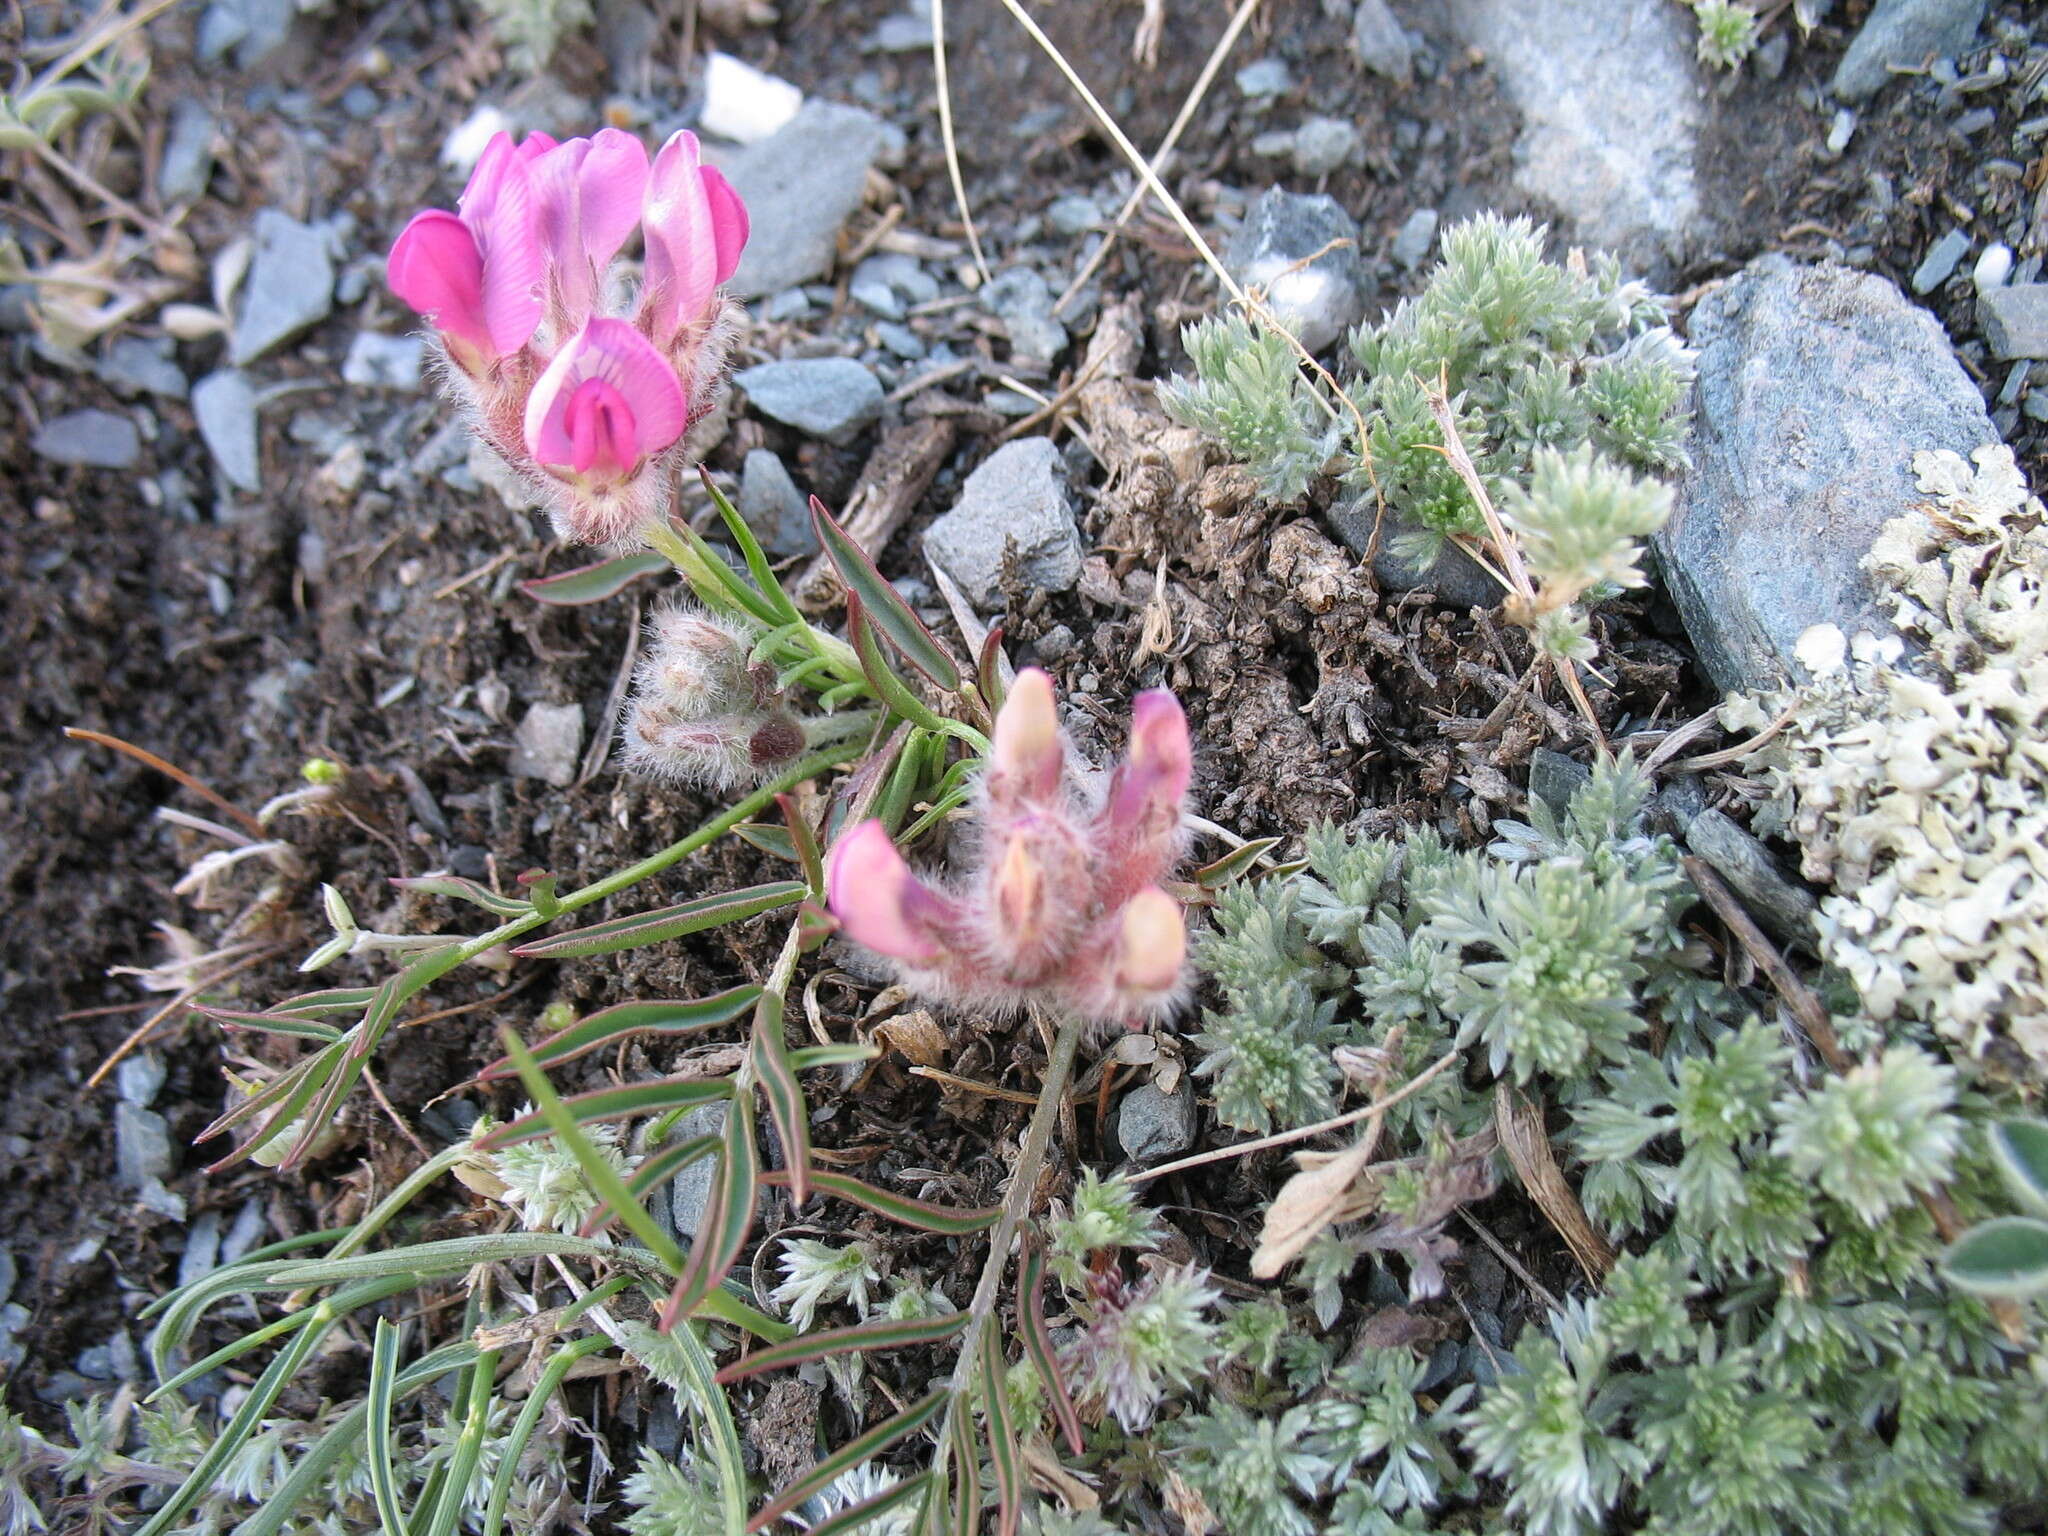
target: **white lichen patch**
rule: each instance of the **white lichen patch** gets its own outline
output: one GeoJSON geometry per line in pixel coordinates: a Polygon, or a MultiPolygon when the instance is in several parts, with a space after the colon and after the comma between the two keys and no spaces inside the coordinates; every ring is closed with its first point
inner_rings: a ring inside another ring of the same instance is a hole
{"type": "Polygon", "coordinates": [[[1974,468],[1953,452],[1919,453],[1913,464],[1926,504],[1887,524],[1864,564],[1893,594],[1895,635],[1808,633],[1800,647],[1816,679],[1795,694],[1730,699],[1721,716],[1730,730],[1754,730],[1791,707],[1791,722],[1746,762],[1770,792],[1756,824],[1797,839],[1806,876],[1835,888],[1820,906],[1822,956],[1852,977],[1874,1019],[1922,1022],[1978,1056],[2001,1037],[2021,1049],[2038,1075],[2048,1076],[2048,597],[2048,531],[2007,446],[1979,448],[1974,468]]]}

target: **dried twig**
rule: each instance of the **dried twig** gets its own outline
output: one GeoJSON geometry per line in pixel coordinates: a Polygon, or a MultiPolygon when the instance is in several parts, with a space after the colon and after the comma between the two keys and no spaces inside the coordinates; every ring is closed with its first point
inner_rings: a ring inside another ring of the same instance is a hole
{"type": "Polygon", "coordinates": [[[1503,1081],[1496,1083],[1494,1098],[1495,1124],[1499,1141],[1523,1186],[1568,1247],[1591,1284],[1602,1285],[1615,1262],[1614,1252],[1593,1228],[1576,1195],[1559,1168],[1538,1108],[1525,1096],[1503,1081]]]}
{"type": "Polygon", "coordinates": [[[71,739],[88,741],[114,749],[169,777],[200,796],[235,821],[258,839],[268,839],[270,835],[262,823],[186,771],[145,749],[109,734],[84,728],[66,726],[62,734],[71,739]]]}

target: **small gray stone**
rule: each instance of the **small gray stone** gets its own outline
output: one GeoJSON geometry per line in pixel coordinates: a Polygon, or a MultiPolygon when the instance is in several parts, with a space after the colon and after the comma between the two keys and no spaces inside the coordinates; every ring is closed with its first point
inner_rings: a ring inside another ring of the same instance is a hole
{"type": "Polygon", "coordinates": [[[532,705],[515,730],[508,768],[514,776],[540,779],[554,788],[567,788],[574,780],[579,768],[584,729],[583,711],[577,704],[543,704],[532,705]]]}
{"type": "Polygon", "coordinates": [[[1224,262],[1238,282],[1263,288],[1272,309],[1312,353],[1323,349],[1364,316],[1364,273],[1356,247],[1358,227],[1335,200],[1326,196],[1305,196],[1274,188],[1264,193],[1228,244],[1224,262]],[[1350,242],[1325,251],[1332,241],[1350,242]]]}
{"type": "Polygon", "coordinates": [[[1782,941],[1812,943],[1818,903],[1811,892],[1785,875],[1766,846],[1719,810],[1706,809],[1692,818],[1684,834],[1689,847],[1723,876],[1748,909],[1782,941]]]}
{"type": "Polygon", "coordinates": [[[779,323],[801,318],[809,313],[812,307],[809,297],[801,287],[792,287],[774,295],[767,303],[762,313],[763,319],[770,323],[779,323]]]}
{"type": "Polygon", "coordinates": [[[1566,814],[1572,797],[1591,779],[1591,771],[1588,767],[1565,755],[1546,748],[1538,748],[1532,753],[1530,761],[1529,792],[1532,799],[1540,800],[1559,816],[1566,814]]]}
{"type": "Polygon", "coordinates": [[[1953,273],[1969,249],[1971,241],[1967,232],[1959,228],[1950,231],[1932,246],[1912,277],[1911,283],[1914,293],[1925,296],[1946,281],[1953,273]]]}
{"type": "Polygon", "coordinates": [[[816,553],[818,546],[806,496],[794,483],[778,455],[764,448],[750,451],[744,463],[738,501],[738,510],[772,557],[785,558],[816,553]]]}
{"type": "Polygon", "coordinates": [[[176,1283],[180,1288],[194,1283],[212,1272],[217,1262],[220,1245],[220,1216],[217,1210],[209,1209],[200,1213],[189,1228],[184,1249],[180,1257],[176,1283]]]}
{"type": "Polygon", "coordinates": [[[1184,1074],[1175,1093],[1167,1094],[1150,1082],[1142,1083],[1124,1096],[1118,1110],[1117,1136],[1126,1156],[1139,1165],[1161,1162],[1185,1152],[1194,1145],[1197,1126],[1197,1107],[1191,1079],[1184,1074]]]}
{"type": "Polygon", "coordinates": [[[1827,621],[1849,633],[1886,627],[1888,611],[1861,563],[1885,522],[1920,502],[1910,465],[1915,451],[1946,448],[1964,455],[1996,438],[1978,390],[1956,361],[1941,325],[1884,278],[1832,265],[1800,267],[1775,254],[1754,263],[1694,308],[1690,336],[1699,353],[1694,423],[1670,521],[1652,539],[1663,577],[1702,661],[1720,688],[1755,691],[1801,675],[1794,648],[1802,632],[1827,621]]]}
{"type": "Polygon", "coordinates": [[[1984,17],[1988,0],[1878,0],[1838,65],[1830,85],[1836,97],[1857,103],[1877,93],[1888,82],[1893,68],[1920,70],[1933,58],[1953,56],[1967,49],[1984,17]]]}
{"type": "Polygon", "coordinates": [[[832,272],[839,228],[860,205],[869,171],[885,143],[884,123],[872,113],[847,105],[808,99],[795,118],[768,138],[734,151],[708,147],[705,158],[724,172],[746,204],[755,228],[775,231],[775,238],[750,241],[729,287],[741,300],[765,296],[832,272]]]}
{"type": "Polygon", "coordinates": [[[165,1080],[166,1069],[161,1059],[153,1052],[144,1051],[127,1057],[117,1066],[115,1080],[119,1099],[140,1108],[147,1108],[153,1103],[165,1080]]]}
{"type": "Polygon", "coordinates": [[[16,1337],[31,1321],[32,1315],[27,1308],[18,1303],[9,1302],[0,1307],[0,1367],[11,1371],[20,1364],[26,1353],[26,1345],[16,1337]]]}
{"type": "Polygon", "coordinates": [[[1077,644],[1077,638],[1073,630],[1065,624],[1056,624],[1039,637],[1034,647],[1037,657],[1042,661],[1055,663],[1073,653],[1077,644]]]}
{"type": "Polygon", "coordinates": [[[1256,100],[1271,98],[1285,94],[1293,85],[1291,73],[1283,60],[1268,57],[1253,62],[1236,71],[1235,79],[1239,89],[1246,97],[1256,100]]]}
{"type": "Polygon", "coordinates": [[[1398,84],[1409,84],[1413,72],[1413,45],[1408,35],[1392,14],[1384,0],[1358,0],[1351,32],[1352,48],[1366,69],[1398,84]]]}
{"type": "Polygon", "coordinates": [[[1695,166],[1703,100],[1691,17],[1667,0],[1448,0],[1449,18],[1467,43],[1479,47],[1524,123],[1515,147],[1515,181],[1527,193],[1569,213],[1581,239],[1618,252],[1636,263],[1666,263],[1680,252],[1700,217],[1700,201],[1695,166]]]}
{"type": "Polygon", "coordinates": [[[1415,270],[1426,260],[1435,242],[1439,219],[1437,209],[1421,208],[1412,213],[1403,223],[1392,242],[1390,254],[1395,262],[1405,270],[1415,270]]]}
{"type": "Polygon", "coordinates": [[[815,437],[843,445],[880,417],[883,406],[883,390],[872,372],[859,362],[846,358],[793,359],[759,365],[738,374],[733,380],[760,413],[815,437]]]}
{"type": "Polygon", "coordinates": [[[939,296],[939,284],[915,258],[903,253],[883,252],[865,258],[854,268],[851,283],[878,283],[886,287],[907,307],[931,302],[939,296]]]}
{"type": "Polygon", "coordinates": [[[220,1265],[233,1265],[253,1250],[266,1234],[267,1220],[264,1201],[259,1196],[253,1196],[239,1208],[226,1236],[221,1241],[218,1259],[220,1265]]]}
{"type": "Polygon", "coordinates": [[[302,223],[275,209],[266,207],[255,216],[255,247],[230,345],[231,360],[238,368],[253,361],[322,320],[330,313],[334,283],[332,231],[302,223]]]}
{"type": "MultiPolygon", "coordinates": [[[[693,1238],[697,1235],[710,1196],[717,1165],[716,1158],[704,1157],[691,1164],[676,1175],[669,1186],[669,1212],[676,1236],[693,1238]]],[[[727,1110],[723,1102],[700,1106],[686,1113],[678,1122],[671,1133],[669,1144],[681,1143],[706,1136],[720,1136],[724,1133],[727,1110]]]]}
{"type": "Polygon", "coordinates": [[[1857,125],[1856,115],[1846,107],[1835,111],[1824,145],[1826,154],[1831,158],[1840,156],[1846,149],[1852,138],[1857,125]]]}
{"type": "Polygon", "coordinates": [[[1033,268],[1015,266],[1001,273],[981,290],[982,303],[1003,322],[1011,344],[1011,362],[1021,370],[1040,375],[1048,371],[1068,344],[1068,331],[1054,313],[1054,297],[1045,278],[1033,268]]]}
{"type": "Polygon", "coordinates": [[[885,320],[875,323],[876,338],[895,356],[906,361],[920,361],[927,355],[928,350],[923,340],[908,326],[885,320]]]}
{"type": "Polygon", "coordinates": [[[1988,246],[1975,263],[1972,274],[1973,286],[1981,293],[2002,286],[2011,274],[2014,266],[2014,255],[2011,247],[2001,242],[1988,246]]]}
{"type": "Polygon", "coordinates": [[[96,376],[123,395],[155,394],[167,398],[184,399],[189,391],[188,380],[173,358],[173,344],[168,337],[153,341],[132,335],[123,335],[112,341],[95,368],[96,376]]]}
{"type": "Polygon", "coordinates": [[[1000,577],[1006,549],[1014,545],[1027,580],[1047,590],[1065,591],[1079,579],[1083,552],[1064,481],[1063,464],[1056,446],[1045,436],[1023,438],[1000,447],[969,476],[954,507],[931,525],[924,537],[924,552],[953,578],[977,607],[986,608],[1000,599],[1000,577]]]}
{"type": "Polygon", "coordinates": [[[930,14],[899,14],[883,17],[863,45],[863,51],[894,53],[928,51],[933,47],[934,30],[930,14]]]}
{"type": "Polygon", "coordinates": [[[149,1209],[182,1221],[184,1215],[183,1201],[166,1189],[162,1181],[174,1168],[174,1148],[165,1119],[157,1113],[120,1100],[115,1106],[116,1159],[118,1176],[123,1184],[137,1191],[141,1203],[149,1209]]]}
{"type": "Polygon", "coordinates": [[[1086,233],[1104,220],[1104,209],[1094,197],[1079,193],[1069,193],[1056,198],[1046,209],[1046,220],[1056,232],[1071,237],[1086,233]]]}
{"type": "Polygon", "coordinates": [[[132,465],[140,453],[140,437],[134,422],[125,416],[97,409],[88,409],[68,413],[48,420],[35,435],[32,447],[39,456],[61,464],[97,468],[120,469],[132,465]]]}
{"type": "MultiPolygon", "coordinates": [[[[1449,606],[1460,610],[1497,607],[1504,595],[1501,585],[1458,547],[1447,543],[1435,560],[1424,566],[1395,552],[1394,543],[1413,526],[1389,507],[1373,559],[1373,574],[1383,592],[1428,591],[1449,606]]],[[[1370,496],[1334,503],[1325,515],[1332,528],[1354,553],[1363,556],[1372,549],[1375,524],[1381,520],[1377,505],[1370,496]]]]}
{"type": "Polygon", "coordinates": [[[848,296],[885,320],[900,321],[905,313],[903,305],[893,289],[885,283],[857,278],[849,283],[848,296]]]}
{"type": "Polygon", "coordinates": [[[342,369],[343,380],[352,386],[384,388],[413,393],[419,391],[424,355],[424,342],[416,335],[393,336],[365,330],[358,332],[352,341],[342,369]]]}
{"type": "Polygon", "coordinates": [[[252,70],[270,58],[285,42],[298,9],[295,0],[216,0],[201,17],[198,42],[201,59],[208,62],[221,58],[231,46],[236,50],[236,65],[243,70],[252,70]]]}
{"type": "Polygon", "coordinates": [[[1304,121],[1294,134],[1293,158],[1296,170],[1305,177],[1318,177],[1332,173],[1351,161],[1359,149],[1360,137],[1353,124],[1345,120],[1321,116],[1313,116],[1304,121]]]}
{"type": "Polygon", "coordinates": [[[200,432],[222,477],[234,488],[250,493],[260,489],[261,479],[255,393],[246,375],[235,369],[217,371],[200,380],[192,389],[191,402],[200,432]]]}
{"type": "Polygon", "coordinates": [[[158,191],[167,203],[189,202],[203,195],[213,166],[213,146],[220,132],[216,119],[193,98],[185,95],[172,109],[158,176],[158,191]]]}
{"type": "Polygon", "coordinates": [[[18,1267],[11,1249],[0,1245],[0,1304],[4,1304],[10,1300],[18,1277],[18,1267]]]}
{"type": "Polygon", "coordinates": [[[2048,283],[2032,282],[1989,289],[1978,296],[1978,318],[1982,334],[1996,356],[2002,359],[2048,359],[2048,283]]]}

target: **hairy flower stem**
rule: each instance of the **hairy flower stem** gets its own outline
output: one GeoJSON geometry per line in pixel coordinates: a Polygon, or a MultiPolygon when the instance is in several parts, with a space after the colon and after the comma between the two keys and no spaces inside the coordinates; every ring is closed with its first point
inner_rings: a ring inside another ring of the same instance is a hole
{"type": "MultiPolygon", "coordinates": [[[[1042,1080],[1038,1100],[1017,1157],[983,1270],[970,1305],[951,1382],[945,1419],[938,1432],[933,1472],[942,1474],[953,1442],[954,1421],[961,1412],[973,1413],[973,1385],[982,1361],[982,1339],[999,1303],[1002,1283],[1019,1227],[1027,1216],[1054,1125],[1062,1106],[1085,1021],[1069,1016],[1061,1021],[1042,1080]]],[[[1004,1384],[999,1380],[984,1383],[985,1391],[1001,1392],[1004,1384]]],[[[974,1478],[975,1469],[963,1469],[959,1475],[974,1478]]],[[[943,1485],[935,1480],[933,1497],[943,1497],[936,1490],[943,1485]]]]}

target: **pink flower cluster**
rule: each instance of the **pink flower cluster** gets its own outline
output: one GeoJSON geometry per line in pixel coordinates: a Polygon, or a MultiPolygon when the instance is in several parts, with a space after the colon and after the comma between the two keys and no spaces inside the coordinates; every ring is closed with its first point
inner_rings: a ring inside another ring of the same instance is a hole
{"type": "Polygon", "coordinates": [[[470,407],[479,435],[542,492],[562,536],[590,545],[625,542],[666,510],[669,484],[690,428],[713,409],[721,392],[730,330],[719,288],[733,273],[748,235],[746,208],[718,170],[701,165],[695,135],[679,131],[650,162],[638,137],[608,128],[593,136],[560,142],[537,132],[518,144],[501,132],[487,145],[453,213],[433,208],[414,215],[389,253],[388,280],[394,293],[433,325],[449,359],[453,390],[470,407]],[[644,238],[643,279],[628,319],[610,315],[619,286],[612,263],[637,227],[644,238]]]}
{"type": "Polygon", "coordinates": [[[929,884],[912,872],[880,822],[866,821],[834,845],[827,867],[827,904],[848,937],[897,962],[905,984],[930,997],[968,1006],[1007,1009],[1035,1001],[1095,1022],[1136,1028],[1171,1011],[1182,1000],[1186,937],[1180,903],[1159,885],[1184,851],[1183,803],[1191,774],[1191,749],[1184,713],[1170,691],[1145,691],[1134,702],[1130,746],[1098,802],[1069,782],[1067,746],[1057,720],[1052,681],[1043,670],[1022,671],[997,718],[990,761],[978,791],[978,866],[958,887],[929,884]]]}

